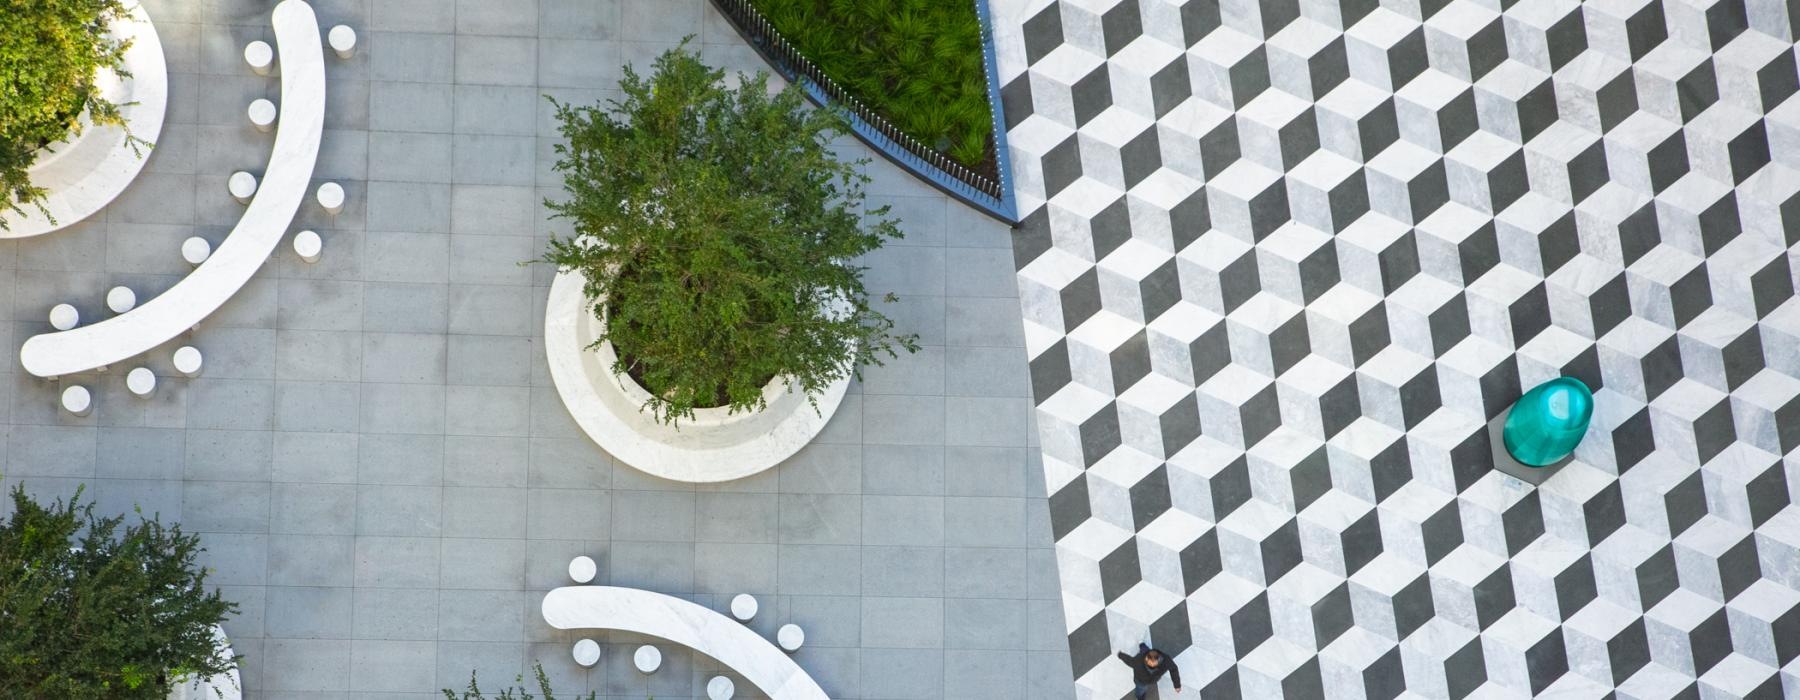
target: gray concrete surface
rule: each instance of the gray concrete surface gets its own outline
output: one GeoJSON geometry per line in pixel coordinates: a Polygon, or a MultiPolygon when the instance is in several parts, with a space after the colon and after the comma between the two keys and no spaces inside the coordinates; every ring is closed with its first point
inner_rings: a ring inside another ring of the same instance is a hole
{"type": "MultiPolygon", "coordinates": [[[[351,200],[338,218],[307,205],[295,227],[316,228],[326,241],[323,260],[306,266],[284,248],[232,302],[188,339],[207,354],[202,378],[169,377],[168,346],[147,359],[165,377],[152,399],[131,398],[120,371],[74,379],[96,390],[95,414],[77,419],[55,411],[55,388],[6,363],[0,387],[0,482],[49,497],[85,486],[107,512],[140,507],[203,534],[214,581],[243,609],[228,625],[252,697],[426,697],[479,671],[492,686],[541,661],[561,692],[594,690],[606,698],[700,697],[711,665],[666,647],[667,667],[647,680],[629,667],[630,638],[607,635],[601,665],[584,672],[568,656],[577,635],[546,628],[535,606],[578,553],[600,561],[600,581],[682,595],[719,609],[738,591],[762,597],[759,631],[798,621],[809,634],[798,661],[837,698],[1069,698],[1069,663],[1037,451],[1008,229],[948,200],[880,159],[869,166],[874,192],[903,218],[908,238],[868,260],[870,289],[903,297],[887,311],[923,339],[922,352],[870,370],[817,441],[779,468],[736,483],[700,488],[656,480],[612,461],[577,430],[554,393],[543,362],[541,316],[550,271],[520,267],[561,224],[546,220],[538,200],[561,191],[550,167],[555,134],[542,94],[585,103],[609,96],[623,62],[645,63],[689,34],[711,63],[749,70],[764,66],[704,0],[337,0],[316,3],[323,26],[347,22],[363,36],[355,59],[329,59],[329,118],[317,177],[342,182],[351,200]]],[[[64,301],[99,319],[107,287],[127,283],[145,300],[185,275],[178,244],[190,234],[220,242],[241,212],[223,185],[232,169],[262,170],[271,142],[242,116],[252,98],[279,98],[276,80],[254,76],[240,61],[244,41],[268,38],[265,1],[145,0],[164,40],[172,74],[169,122],[141,179],[98,219],[34,241],[0,241],[0,333],[9,349],[48,329],[47,309],[64,301]]]]}

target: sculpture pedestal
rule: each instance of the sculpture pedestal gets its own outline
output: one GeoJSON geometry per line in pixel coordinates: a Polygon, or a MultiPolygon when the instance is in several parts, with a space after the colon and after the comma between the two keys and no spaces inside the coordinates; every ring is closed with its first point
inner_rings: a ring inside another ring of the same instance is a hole
{"type": "Polygon", "coordinates": [[[1512,408],[1487,423],[1493,467],[1497,470],[1534,486],[1541,484],[1573,459],[1573,454],[1549,465],[1536,467],[1520,463],[1510,455],[1505,446],[1503,438],[1503,431],[1505,422],[1512,408]]]}

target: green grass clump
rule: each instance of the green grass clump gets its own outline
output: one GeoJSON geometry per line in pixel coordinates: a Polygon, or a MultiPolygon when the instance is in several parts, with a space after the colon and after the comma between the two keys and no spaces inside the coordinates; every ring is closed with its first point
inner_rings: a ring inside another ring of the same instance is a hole
{"type": "Polygon", "coordinates": [[[993,125],[988,98],[980,25],[973,0],[752,0],[752,4],[774,24],[778,32],[831,78],[910,136],[979,172],[992,173],[991,151],[993,125]]]}

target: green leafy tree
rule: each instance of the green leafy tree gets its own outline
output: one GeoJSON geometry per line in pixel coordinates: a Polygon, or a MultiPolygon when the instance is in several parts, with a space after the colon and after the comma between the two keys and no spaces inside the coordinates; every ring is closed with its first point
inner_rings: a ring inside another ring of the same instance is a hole
{"type": "MultiPolygon", "coordinates": [[[[0,0],[0,212],[23,212],[23,205],[40,204],[45,192],[31,183],[27,174],[41,149],[79,131],[84,109],[93,124],[125,124],[118,107],[97,95],[95,77],[99,70],[112,70],[126,76],[121,67],[127,44],[109,35],[109,26],[128,14],[122,0],[0,0]]],[[[9,226],[0,218],[0,231],[9,226]]]]}
{"type": "Polygon", "coordinates": [[[190,675],[212,677],[236,666],[237,658],[218,658],[212,628],[237,608],[205,585],[206,571],[195,566],[200,540],[154,518],[127,525],[123,517],[100,518],[93,514],[93,503],[79,504],[81,494],[45,507],[26,496],[21,486],[11,493],[15,513],[0,528],[0,686],[10,698],[165,698],[172,684],[190,675]]]}
{"type": "MultiPolygon", "coordinates": [[[[524,680],[522,676],[515,678],[516,687],[501,688],[497,695],[491,696],[491,700],[556,700],[551,688],[549,680],[540,663],[534,663],[535,680],[540,696],[535,696],[523,686],[524,680]]],[[[467,688],[459,694],[451,689],[441,690],[447,700],[490,700],[478,686],[476,674],[472,670],[467,688]]],[[[597,694],[591,690],[586,696],[576,696],[576,700],[595,700],[597,694]]]]}
{"type": "Polygon", "coordinates": [[[742,76],[737,90],[724,86],[724,72],[708,67],[683,47],[658,57],[649,79],[626,67],[621,99],[599,106],[554,105],[566,144],[557,146],[556,170],[564,176],[567,201],[546,203],[561,217],[571,220],[576,236],[552,239],[543,260],[586,275],[585,293],[607,325],[595,346],[610,341],[619,355],[611,370],[628,374],[652,395],[648,406],[667,423],[693,417],[695,408],[729,406],[732,412],[764,408],[763,388],[772,378],[783,377],[811,397],[830,384],[902,349],[916,351],[916,336],[893,334],[894,322],[871,307],[862,279],[864,269],[852,262],[902,234],[885,207],[866,211],[860,163],[841,162],[826,142],[843,124],[841,114],[808,108],[798,87],[771,95],[765,74],[742,76]]]}

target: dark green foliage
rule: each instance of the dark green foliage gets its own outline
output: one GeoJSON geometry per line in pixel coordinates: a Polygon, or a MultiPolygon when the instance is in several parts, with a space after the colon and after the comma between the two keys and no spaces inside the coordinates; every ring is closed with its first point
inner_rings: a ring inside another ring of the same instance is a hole
{"type": "MultiPolygon", "coordinates": [[[[492,696],[491,700],[555,700],[549,681],[540,663],[534,663],[535,678],[541,697],[534,696],[523,686],[524,678],[515,676],[515,682],[519,686],[500,689],[498,695],[492,696]]],[[[450,689],[441,690],[447,700],[489,700],[488,696],[484,695],[478,685],[475,671],[471,673],[470,680],[466,690],[459,695],[450,689]]],[[[591,690],[586,696],[577,696],[575,700],[595,700],[597,694],[591,690]]]]}
{"type": "Polygon", "coordinates": [[[237,608],[205,585],[206,572],[194,566],[200,540],[153,518],[126,525],[123,517],[96,518],[92,504],[79,505],[80,491],[67,503],[59,500],[48,507],[35,503],[17,486],[11,493],[15,512],[0,529],[0,686],[7,697],[48,698],[163,698],[171,682],[189,674],[212,677],[236,665],[236,659],[217,659],[212,628],[237,608]]]}
{"type": "MultiPolygon", "coordinates": [[[[108,24],[127,16],[122,0],[0,0],[0,211],[23,211],[22,205],[37,203],[45,193],[30,183],[27,173],[41,147],[58,141],[80,129],[79,115],[86,109],[93,124],[123,124],[118,107],[98,97],[95,87],[95,73],[102,69],[119,70],[127,45],[108,35],[108,24]]],[[[5,220],[0,218],[0,231],[8,228],[5,220]]]]}
{"type": "Polygon", "coordinates": [[[973,0],[751,0],[751,4],[774,24],[778,32],[827,75],[913,137],[972,168],[988,173],[993,129],[982,48],[982,33],[973,0]]]}
{"type": "Polygon", "coordinates": [[[863,210],[865,177],[827,148],[828,137],[844,123],[837,113],[808,108],[798,87],[770,96],[764,75],[743,78],[740,89],[724,88],[722,74],[679,47],[660,56],[648,80],[626,67],[621,99],[602,107],[555,106],[567,144],[556,147],[568,200],[548,203],[558,216],[572,220],[576,237],[552,239],[543,260],[586,275],[585,293],[608,323],[598,342],[610,341],[620,355],[612,370],[629,374],[653,395],[649,405],[664,422],[693,416],[694,409],[727,405],[734,411],[763,408],[762,388],[774,377],[785,377],[810,396],[899,348],[916,350],[913,336],[893,336],[893,322],[871,308],[862,280],[863,269],[852,262],[902,234],[885,209],[863,210]]]}

